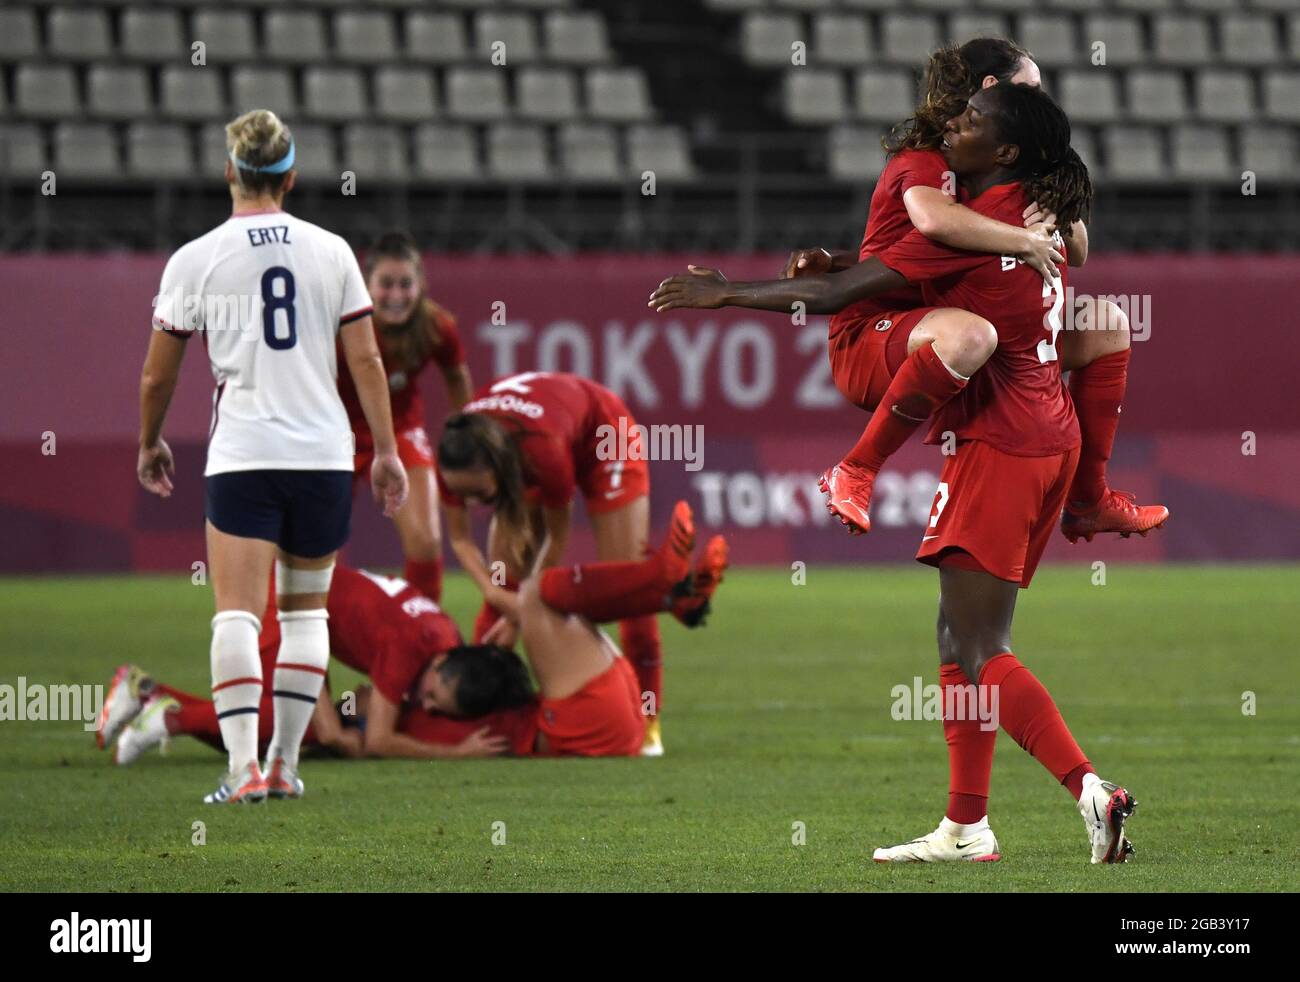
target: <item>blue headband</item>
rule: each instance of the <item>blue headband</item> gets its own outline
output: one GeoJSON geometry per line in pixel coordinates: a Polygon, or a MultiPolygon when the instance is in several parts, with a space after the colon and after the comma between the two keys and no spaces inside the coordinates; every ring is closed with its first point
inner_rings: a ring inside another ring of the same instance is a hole
{"type": "Polygon", "coordinates": [[[291,169],[295,160],[295,144],[291,138],[287,152],[284,157],[274,163],[261,166],[254,166],[237,158],[232,150],[229,155],[232,162],[239,169],[260,173],[281,174],[291,169]]]}

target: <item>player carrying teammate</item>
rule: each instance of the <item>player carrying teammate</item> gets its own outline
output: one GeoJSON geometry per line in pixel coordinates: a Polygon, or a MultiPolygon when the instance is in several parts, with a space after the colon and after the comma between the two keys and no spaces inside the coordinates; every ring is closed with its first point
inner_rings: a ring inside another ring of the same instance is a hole
{"type": "MultiPolygon", "coordinates": [[[[650,523],[648,465],[641,452],[638,429],[626,405],[613,392],[589,380],[567,373],[528,372],[488,384],[445,426],[437,453],[451,547],[484,596],[484,606],[473,637],[512,645],[519,620],[516,586],[527,570],[557,566],[567,547],[575,494],[581,489],[593,528],[597,555],[602,560],[640,560],[645,553],[650,523]],[[486,557],[473,541],[465,501],[469,499],[492,505],[493,511],[486,557]],[[494,575],[490,563],[500,563],[507,576],[494,575]],[[619,447],[619,434],[626,433],[628,446],[619,447]]],[[[650,757],[663,753],[657,712],[661,706],[662,654],[656,617],[640,616],[620,621],[621,641],[651,710],[645,752],[650,757]]]]}
{"type": "MultiPolygon", "coordinates": [[[[443,569],[436,486],[430,442],[425,427],[425,410],[417,378],[431,362],[438,366],[452,411],[458,411],[469,398],[473,387],[453,315],[428,297],[422,259],[411,237],[403,232],[391,232],[379,237],[366,252],[367,285],[374,305],[374,330],[387,376],[399,454],[408,473],[410,497],[393,517],[406,561],[403,577],[433,601],[440,601],[443,569]]],[[[356,439],[355,475],[357,483],[369,472],[375,445],[347,367],[340,366],[339,387],[356,439]]]]}
{"type": "Polygon", "coordinates": [[[348,538],[353,439],[336,384],[339,339],[376,446],[370,484],[389,515],[401,506],[406,496],[406,475],[395,444],[384,372],[370,322],[371,302],[355,258],[343,239],[282,211],[283,197],[293,188],[295,149],[289,129],[269,110],[254,110],[228,124],[225,178],[234,204],[230,220],[175,252],[164,270],[140,391],[141,425],[138,478],[146,490],[167,498],[173,489],[174,459],[160,432],[176,384],[187,338],[202,332],[216,383],[205,480],[207,554],[216,608],[211,649],[213,695],[230,769],[219,788],[204,799],[210,803],[298,796],[303,788],[297,774],[299,747],[320,691],[329,657],[326,602],[336,552],[348,538]],[[257,736],[263,685],[258,638],[273,563],[282,636],[273,680],[274,730],[264,774],[257,761],[257,736]]]}
{"type": "MultiPolygon", "coordinates": [[[[956,434],[957,452],[947,458],[918,559],[940,569],[941,594],[938,633],[946,703],[969,682],[998,695],[999,724],[1072,792],[1088,831],[1094,863],[1123,862],[1131,850],[1123,826],[1136,804],[1125,789],[1101,781],[1067,728],[1051,696],[1011,652],[1010,630],[1018,588],[1028,586],[1069,491],[1079,455],[1079,425],[1062,380],[1055,344],[1062,327],[1064,276],[1051,280],[1051,304],[1044,318],[1043,280],[1026,267],[991,256],[944,248],[914,230],[878,256],[856,265],[850,273],[804,277],[787,283],[812,310],[836,309],[856,298],[835,281],[850,274],[864,297],[910,282],[922,283],[926,304],[966,308],[997,323],[998,345],[985,367],[968,383],[951,375],[955,390],[936,415],[926,442],[941,443],[945,431],[956,434]]],[[[997,220],[1012,222],[1032,200],[1046,203],[1067,224],[1086,217],[1093,193],[1086,168],[1069,145],[1070,127],[1064,113],[1038,88],[1001,82],[974,95],[963,113],[944,130],[944,156],[970,196],[969,207],[997,220]]],[[[877,862],[998,859],[998,844],[987,822],[987,800],[996,729],[986,729],[978,716],[957,719],[945,714],[944,727],[950,755],[950,790],[947,814],[937,830],[914,841],[875,852],[877,862]]],[[[710,270],[710,275],[675,278],[672,289],[706,305],[720,294],[736,292],[759,307],[775,300],[775,284],[728,284],[710,270]]]]}

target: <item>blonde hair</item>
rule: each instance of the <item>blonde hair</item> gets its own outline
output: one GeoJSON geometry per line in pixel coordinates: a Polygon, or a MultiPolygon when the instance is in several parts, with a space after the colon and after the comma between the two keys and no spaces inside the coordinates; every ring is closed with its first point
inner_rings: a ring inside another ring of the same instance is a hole
{"type": "MultiPolygon", "coordinates": [[[[226,147],[235,159],[253,167],[262,167],[282,160],[288,152],[292,141],[292,135],[288,127],[271,110],[257,109],[243,114],[226,125],[226,147]]],[[[242,168],[235,164],[236,178],[241,188],[252,193],[277,192],[285,179],[285,173],[262,173],[242,168]]]]}

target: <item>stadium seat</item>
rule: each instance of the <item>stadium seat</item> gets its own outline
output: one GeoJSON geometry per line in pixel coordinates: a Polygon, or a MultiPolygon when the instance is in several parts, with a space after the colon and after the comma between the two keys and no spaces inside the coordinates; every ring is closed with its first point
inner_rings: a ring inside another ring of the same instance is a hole
{"type": "Polygon", "coordinates": [[[1240,132],[1240,161],[1242,169],[1249,169],[1262,179],[1295,183],[1300,176],[1297,172],[1297,141],[1295,132],[1284,128],[1252,125],[1243,127],[1240,132]]]}
{"type": "Polygon", "coordinates": [[[526,124],[500,123],[490,126],[487,137],[487,164],[489,174],[494,178],[510,182],[519,181],[546,181],[552,176],[552,171],[543,130],[538,126],[526,124]]]}
{"type": "Polygon", "coordinates": [[[392,15],[381,11],[342,11],[335,15],[333,21],[335,57],[341,61],[368,64],[382,64],[395,58],[398,50],[395,30],[392,15]]]}
{"type": "Polygon", "coordinates": [[[0,124],[0,186],[7,181],[26,181],[39,177],[47,168],[45,141],[41,128],[34,123],[0,124]]]}
{"type": "Polygon", "coordinates": [[[1127,114],[1130,119],[1143,122],[1168,122],[1181,121],[1188,116],[1187,101],[1184,80],[1180,72],[1169,70],[1147,69],[1134,69],[1129,72],[1126,81],[1127,96],[1126,100],[1127,114]]]}
{"type": "Polygon", "coordinates": [[[523,118],[546,122],[555,122],[573,119],[580,115],[577,83],[572,70],[560,68],[526,67],[515,73],[515,111],[523,118]]]}
{"type": "Polygon", "coordinates": [[[792,64],[793,45],[797,42],[807,42],[807,36],[800,19],[795,15],[761,12],[746,14],[741,24],[741,49],[745,61],[754,66],[787,66],[792,64]]]}
{"type": "MultiPolygon", "coordinates": [[[[308,183],[339,182],[342,168],[338,166],[331,129],[317,124],[293,123],[291,127],[296,147],[295,169],[299,180],[308,183]]],[[[204,126],[200,139],[200,167],[205,178],[219,177],[228,158],[224,126],[215,123],[204,126]]]]}
{"type": "Polygon", "coordinates": [[[23,8],[7,9],[0,9],[0,63],[17,61],[38,56],[40,52],[40,47],[36,16],[34,10],[23,8]]]}
{"type": "Polygon", "coordinates": [[[326,61],[328,51],[323,18],[316,10],[280,10],[272,9],[267,12],[263,21],[265,54],[274,60],[301,64],[326,61]]]}
{"type": "Polygon", "coordinates": [[[71,67],[66,65],[43,65],[25,64],[19,66],[15,72],[14,97],[14,110],[20,116],[53,119],[68,118],[78,116],[81,110],[75,73],[71,67]]]}
{"type": "Polygon", "coordinates": [[[819,14],[813,21],[813,51],[809,63],[818,66],[828,66],[843,65],[856,67],[867,63],[871,56],[871,47],[868,23],[865,16],[836,12],[819,14]]]}
{"type": "Polygon", "coordinates": [[[474,131],[469,126],[426,123],[417,128],[414,140],[416,176],[430,180],[460,182],[480,180],[482,173],[474,131]]]}
{"type": "Polygon", "coordinates": [[[418,122],[438,115],[437,91],[433,74],[427,69],[415,67],[384,66],[377,69],[374,75],[374,109],[378,118],[402,122],[418,122]]]}
{"type": "Polygon", "coordinates": [[[190,41],[204,43],[207,64],[252,61],[256,59],[257,51],[252,17],[248,11],[240,9],[225,10],[198,10],[193,16],[190,41]]]}
{"type": "Polygon", "coordinates": [[[1072,126],[1071,139],[1071,145],[1087,167],[1093,182],[1103,179],[1104,175],[1099,154],[1097,149],[1095,133],[1091,128],[1080,126],[1072,126]]]}
{"type": "Polygon", "coordinates": [[[405,55],[407,59],[418,63],[453,64],[465,60],[468,56],[468,46],[463,18],[456,13],[415,11],[407,15],[405,25],[405,55]]]}
{"type": "MultiPolygon", "coordinates": [[[[1183,0],[1183,6],[1189,9],[1204,12],[1213,12],[1237,9],[1243,0],[1183,0]]],[[[1254,0],[1254,5],[1258,7],[1263,5],[1268,0],[1254,0]]],[[[1276,0],[1282,3],[1291,4],[1294,0],[1276,0]]]]}
{"type": "Polygon", "coordinates": [[[1256,114],[1255,94],[1252,79],[1246,72],[1222,69],[1202,69],[1196,75],[1195,86],[1197,115],[1208,122],[1243,123],[1253,120],[1256,114]]]}
{"type": "Polygon", "coordinates": [[[127,172],[135,177],[165,179],[183,179],[197,176],[189,132],[183,126],[136,121],[127,128],[126,141],[126,156],[127,172]]]}
{"type": "Polygon", "coordinates": [[[148,76],[142,66],[126,65],[96,64],[88,68],[86,78],[86,102],[89,115],[101,118],[123,120],[150,116],[153,110],[148,76]]]}
{"type": "Polygon", "coordinates": [[[704,0],[705,6],[715,10],[731,13],[737,13],[761,8],[767,5],[768,0],[704,0]]]}
{"type": "Polygon", "coordinates": [[[868,68],[857,72],[855,82],[855,115],[862,119],[891,124],[907,119],[914,110],[915,89],[910,73],[902,69],[884,69],[868,68]]]}
{"type": "Polygon", "coordinates": [[[1270,119],[1300,124],[1300,72],[1272,70],[1264,75],[1264,97],[1265,115],[1270,119]]]}
{"type": "Polygon", "coordinates": [[[458,67],[449,69],[445,77],[447,105],[447,114],[456,119],[471,121],[488,121],[502,119],[508,115],[509,101],[507,97],[504,68],[468,68],[458,67]]]}
{"type": "Polygon", "coordinates": [[[1081,36],[1082,61],[1092,63],[1094,45],[1100,42],[1105,45],[1105,66],[1124,66],[1143,62],[1146,56],[1143,48],[1141,23],[1135,15],[1111,13],[1094,13],[1084,18],[1081,36]]]}
{"type": "Polygon", "coordinates": [[[882,61],[908,65],[925,64],[931,53],[943,43],[936,18],[928,14],[900,13],[885,13],[881,21],[881,35],[879,54],[882,61]]]}
{"type": "Polygon", "coordinates": [[[836,5],[837,0],[770,0],[774,6],[800,12],[811,13],[828,10],[836,5]]]}
{"type": "Polygon", "coordinates": [[[358,186],[363,189],[369,184],[381,184],[406,181],[410,174],[407,141],[404,131],[396,127],[371,123],[353,123],[344,128],[340,165],[343,171],[352,171],[356,176],[358,186]]]}
{"type": "Polygon", "coordinates": [[[533,18],[526,13],[485,11],[475,15],[475,41],[474,54],[485,63],[496,65],[517,65],[537,60],[539,52],[535,27],[533,18]],[[505,55],[503,60],[496,52],[501,52],[505,55]]]}
{"type": "Polygon", "coordinates": [[[1184,125],[1173,128],[1172,136],[1173,174],[1178,177],[1202,180],[1240,180],[1240,169],[1236,167],[1232,159],[1226,131],[1219,127],[1195,125],[1184,125]]]}
{"type": "Polygon", "coordinates": [[[1080,44],[1077,38],[1073,19],[1063,14],[1049,13],[1034,13],[1021,16],[1018,20],[1019,32],[1016,40],[1032,53],[1040,66],[1048,68],[1072,65],[1087,61],[1088,53],[1086,46],[1080,44]]]}
{"type": "Polygon", "coordinates": [[[557,10],[545,14],[545,47],[547,59],[556,62],[578,64],[594,64],[610,60],[610,51],[604,20],[596,13],[557,10]]]}
{"type": "Polygon", "coordinates": [[[991,11],[976,11],[955,14],[950,17],[947,38],[959,44],[978,37],[1013,37],[1008,20],[1004,15],[991,11]]]}
{"type": "Polygon", "coordinates": [[[1176,4],[1176,0],[1110,0],[1111,4],[1121,10],[1130,10],[1140,13],[1173,9],[1176,4]]]}
{"type": "Polygon", "coordinates": [[[328,121],[358,120],[370,115],[362,73],[359,69],[312,66],[305,69],[303,74],[304,112],[309,118],[328,121]]]}
{"type": "Polygon", "coordinates": [[[785,71],[783,91],[783,106],[786,116],[794,122],[804,125],[821,125],[842,121],[848,115],[843,72],[835,70],[821,70],[803,67],[793,67],[785,71]]]}
{"type": "Polygon", "coordinates": [[[1059,102],[1071,119],[1086,123],[1108,123],[1120,119],[1119,85],[1115,72],[1099,67],[1064,71],[1060,76],[1059,102]]]}
{"type": "Polygon", "coordinates": [[[1042,0],[982,0],[980,6],[990,9],[1004,11],[1024,11],[1036,9],[1042,5],[1042,0]]]}
{"type": "Polygon", "coordinates": [[[586,123],[571,123],[561,126],[557,135],[558,154],[560,167],[565,176],[576,182],[616,182],[623,179],[624,171],[620,161],[618,141],[614,129],[609,125],[586,123]]]}
{"type": "Polygon", "coordinates": [[[292,77],[288,70],[281,68],[241,66],[231,71],[232,111],[238,115],[256,108],[269,108],[283,118],[291,119],[297,115],[298,105],[292,77]]]}
{"type": "Polygon", "coordinates": [[[1300,63],[1300,11],[1288,18],[1288,40],[1287,47],[1289,60],[1293,63],[1300,63]]]}
{"type": "Polygon", "coordinates": [[[183,33],[180,18],[176,11],[170,10],[141,8],[132,6],[124,10],[120,21],[121,55],[130,59],[149,62],[172,63],[182,56],[188,59],[190,52],[189,43],[183,33]]]}
{"type": "Polygon", "coordinates": [[[1155,60],[1163,64],[1178,65],[1200,65],[1213,60],[1208,22],[1206,18],[1192,14],[1177,13],[1160,15],[1154,19],[1153,31],[1155,60]]]}
{"type": "Polygon", "coordinates": [[[587,112],[590,117],[598,121],[621,122],[647,122],[652,116],[647,83],[643,70],[636,68],[592,68],[587,70],[585,80],[587,112]]]}
{"type": "Polygon", "coordinates": [[[66,123],[57,124],[54,131],[54,169],[59,178],[108,180],[121,177],[121,165],[116,138],[111,125],[100,123],[66,123]]]}
{"type": "Polygon", "coordinates": [[[1223,15],[1219,20],[1221,58],[1229,64],[1255,66],[1271,65],[1281,60],[1279,39],[1273,17],[1261,14],[1243,14],[1233,13],[1223,15]]]}
{"type": "Polygon", "coordinates": [[[1109,178],[1116,181],[1147,182],[1157,182],[1167,180],[1169,172],[1164,155],[1162,131],[1151,127],[1119,127],[1114,126],[1103,129],[1103,141],[1105,149],[1105,170],[1109,178]]]}
{"type": "Polygon", "coordinates": [[[217,70],[186,66],[168,65],[163,68],[160,74],[160,105],[162,114],[170,118],[198,120],[222,118],[228,114],[221,83],[221,74],[217,70]]]}
{"type": "Polygon", "coordinates": [[[829,134],[828,146],[829,168],[831,176],[839,180],[857,183],[871,182],[877,180],[885,165],[885,155],[880,143],[880,130],[873,128],[842,125],[832,129],[829,134]]]}
{"type": "Polygon", "coordinates": [[[626,162],[629,174],[638,180],[645,171],[653,171],[657,181],[684,181],[692,179],[695,175],[685,134],[677,127],[665,125],[636,125],[628,128],[626,135],[626,162]]]}
{"type": "Polygon", "coordinates": [[[111,31],[106,10],[88,8],[56,8],[49,13],[47,21],[47,52],[56,59],[83,60],[107,59],[112,56],[111,31]]]}

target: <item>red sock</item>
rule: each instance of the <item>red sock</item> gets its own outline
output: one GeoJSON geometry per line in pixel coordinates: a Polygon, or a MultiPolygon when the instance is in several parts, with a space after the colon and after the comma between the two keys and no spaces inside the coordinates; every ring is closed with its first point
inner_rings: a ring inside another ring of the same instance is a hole
{"type": "Polygon", "coordinates": [[[198,703],[210,704],[211,700],[207,698],[191,694],[171,687],[163,683],[155,682],[153,692],[174,698],[183,705],[198,703]]]}
{"type": "Polygon", "coordinates": [[[405,565],[403,578],[427,597],[437,602],[441,602],[443,567],[442,559],[437,559],[424,561],[408,559],[405,565]]]}
{"type": "Polygon", "coordinates": [[[961,392],[968,382],[953,376],[929,343],[914,351],[899,368],[858,442],[844,459],[873,473],[878,472],[886,459],[900,448],[914,431],[939,407],[961,392]]]}
{"type": "Polygon", "coordinates": [[[207,700],[195,700],[181,703],[180,709],[163,714],[168,733],[172,735],[182,734],[194,737],[221,751],[225,750],[217,718],[214,704],[207,700]]]}
{"type": "MultiPolygon", "coordinates": [[[[540,597],[549,607],[560,612],[580,614],[596,622],[608,622],[658,613],[665,609],[665,599],[673,584],[664,582],[664,570],[660,556],[656,553],[641,561],[607,561],[547,569],[542,572],[540,582],[540,597]]],[[[658,641],[656,628],[655,645],[657,651],[658,641]]]]}
{"type": "MultiPolygon", "coordinates": [[[[986,662],[980,674],[980,686],[997,686],[997,707],[1001,726],[1019,745],[1033,756],[1063,785],[1081,767],[1089,763],[1071,734],[1050,694],[1027,668],[1010,652],[1004,652],[986,662]]],[[[1077,779],[1081,789],[1082,779],[1081,773],[1077,779]]]]}
{"type": "Polygon", "coordinates": [[[1106,471],[1120,419],[1120,408],[1126,389],[1130,350],[1126,349],[1099,358],[1087,366],[1071,372],[1070,391],[1079,421],[1082,439],[1079,461],[1068,497],[1070,502],[1085,507],[1097,503],[1106,491],[1106,471]]]}
{"type": "Polygon", "coordinates": [[[643,616],[621,620],[619,624],[620,636],[624,653],[634,670],[638,682],[642,706],[653,710],[649,715],[657,715],[661,711],[662,675],[662,656],[658,620],[653,616],[643,616]]]}
{"type": "Polygon", "coordinates": [[[948,749],[950,769],[949,795],[946,816],[950,821],[965,825],[974,824],[987,815],[991,770],[997,733],[996,726],[986,729],[977,714],[970,712],[970,700],[966,695],[971,684],[958,665],[940,666],[940,677],[944,700],[945,713],[943,723],[944,734],[948,749]],[[961,709],[951,715],[969,718],[949,718],[949,706],[961,709]]]}

